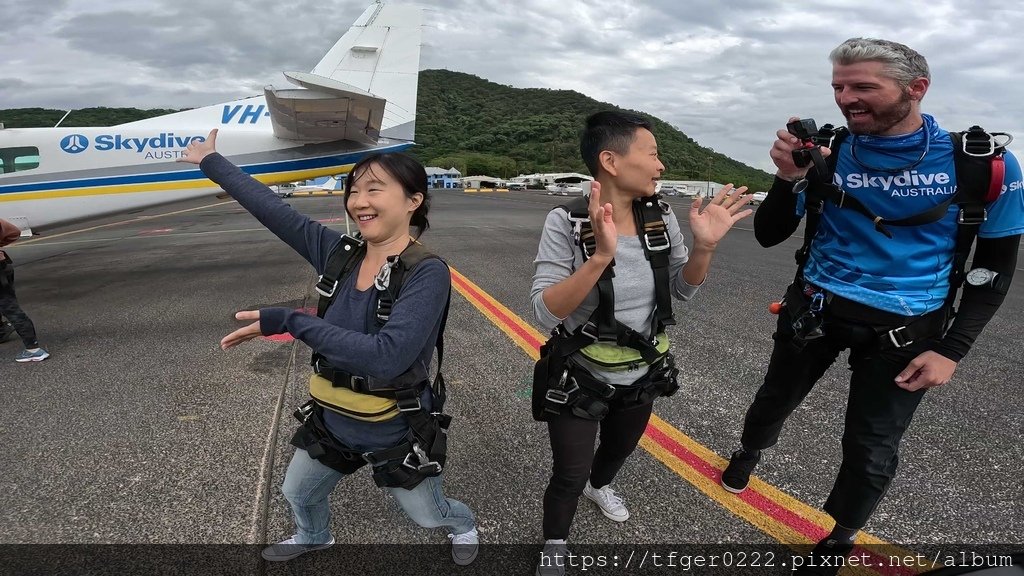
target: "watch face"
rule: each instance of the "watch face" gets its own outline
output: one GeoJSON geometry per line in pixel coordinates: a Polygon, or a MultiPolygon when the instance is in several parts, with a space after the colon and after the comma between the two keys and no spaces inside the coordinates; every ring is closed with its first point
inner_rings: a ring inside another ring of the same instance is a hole
{"type": "Polygon", "coordinates": [[[979,286],[986,284],[991,280],[993,273],[985,268],[979,268],[970,271],[967,276],[968,283],[972,285],[979,286]]]}

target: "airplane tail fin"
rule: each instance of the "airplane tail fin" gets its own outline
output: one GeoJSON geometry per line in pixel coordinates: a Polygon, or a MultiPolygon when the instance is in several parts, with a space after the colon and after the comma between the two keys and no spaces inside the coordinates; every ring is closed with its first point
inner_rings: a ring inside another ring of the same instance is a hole
{"type": "Polygon", "coordinates": [[[368,8],[310,72],[284,72],[285,79],[301,88],[280,90],[268,85],[264,91],[266,109],[257,99],[246,99],[123,124],[120,127],[142,127],[164,125],[169,122],[198,126],[231,124],[234,129],[263,129],[266,125],[259,121],[265,112],[269,117],[275,135],[284,139],[308,142],[346,140],[373,145],[380,137],[410,141],[414,140],[421,36],[422,8],[408,5],[387,5],[377,2],[368,8]]]}
{"type": "Polygon", "coordinates": [[[328,191],[335,191],[339,189],[338,184],[340,181],[333,176],[331,176],[320,186],[321,190],[328,191]]]}
{"type": "Polygon", "coordinates": [[[348,31],[310,72],[315,75],[339,81],[386,100],[380,133],[381,137],[410,140],[414,138],[421,39],[422,9],[416,6],[375,4],[368,7],[348,31]]]}

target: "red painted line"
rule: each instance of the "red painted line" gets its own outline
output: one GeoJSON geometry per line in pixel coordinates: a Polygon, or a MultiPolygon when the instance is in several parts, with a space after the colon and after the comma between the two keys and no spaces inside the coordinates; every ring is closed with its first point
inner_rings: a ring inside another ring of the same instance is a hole
{"type": "Polygon", "coordinates": [[[464,290],[471,294],[476,302],[481,305],[497,317],[508,327],[534,348],[539,349],[543,343],[538,340],[529,332],[524,329],[519,323],[514,321],[506,314],[501,310],[494,306],[490,301],[464,282],[461,278],[453,274],[451,279],[464,290]]]}
{"type": "MultiPolygon", "coordinates": [[[[828,533],[819,526],[781,506],[751,488],[736,496],[774,519],[790,527],[815,542],[824,538],[828,533]]],[[[645,433],[648,437],[677,457],[695,471],[716,483],[720,480],[720,471],[709,463],[704,460],[651,425],[649,424],[645,433]]]]}

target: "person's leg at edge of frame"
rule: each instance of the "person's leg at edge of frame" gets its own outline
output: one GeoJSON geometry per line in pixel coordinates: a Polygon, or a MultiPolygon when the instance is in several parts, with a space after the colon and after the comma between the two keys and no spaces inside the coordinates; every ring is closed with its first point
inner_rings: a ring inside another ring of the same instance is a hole
{"type": "Polygon", "coordinates": [[[591,471],[594,453],[594,444],[597,437],[599,422],[577,417],[567,410],[547,423],[552,451],[553,471],[543,498],[543,533],[545,544],[535,574],[539,576],[560,576],[565,573],[564,560],[568,550],[566,544],[572,522],[578,507],[579,498],[584,489],[591,471]]]}
{"type": "Polygon", "coordinates": [[[777,330],[773,335],[774,345],[768,368],[763,382],[745,415],[740,448],[733,452],[729,464],[721,475],[721,484],[727,491],[739,494],[746,489],[752,472],[761,459],[761,451],[775,445],[785,421],[806,396],[814,385],[835,361],[843,347],[828,336],[807,342],[803,348],[798,350],[792,343],[793,334],[790,316],[784,312],[779,315],[777,330]]]}
{"type": "Polygon", "coordinates": [[[269,561],[283,561],[292,559],[307,552],[328,548],[335,543],[330,531],[330,507],[328,497],[344,474],[322,464],[311,458],[304,449],[296,449],[285,476],[282,491],[289,503],[296,526],[296,533],[293,537],[265,548],[262,556],[269,561]]]}
{"type": "Polygon", "coordinates": [[[49,357],[49,352],[39,346],[34,325],[18,304],[13,282],[14,278],[12,266],[7,265],[0,272],[0,312],[8,321],[22,339],[25,349],[14,358],[18,362],[32,362],[44,360],[49,357]]]}
{"type": "Polygon", "coordinates": [[[7,320],[1,313],[0,316],[0,343],[4,342],[15,332],[15,328],[7,320]]]}
{"type": "Polygon", "coordinates": [[[645,404],[628,408],[613,408],[600,423],[600,442],[594,457],[589,481],[584,490],[584,494],[598,505],[604,515],[614,521],[622,522],[628,519],[630,515],[621,498],[615,491],[611,489],[610,484],[627,459],[635,450],[647,427],[653,408],[653,401],[645,404]]]}
{"type": "MultiPolygon", "coordinates": [[[[888,490],[898,465],[898,447],[925,393],[925,389],[909,392],[897,386],[893,380],[913,358],[930,347],[933,342],[922,342],[910,348],[886,353],[853,351],[850,360],[852,375],[842,444],[843,460],[833,488],[823,508],[837,522],[833,531],[817,545],[812,553],[818,556],[844,557],[852,551],[856,535],[865,524],[888,490]]],[[[835,574],[835,570],[807,568],[803,574],[835,574]]],[[[842,564],[834,559],[830,564],[842,564]]]]}
{"type": "Polygon", "coordinates": [[[452,558],[457,565],[468,565],[476,558],[478,551],[478,535],[474,515],[468,506],[460,501],[444,497],[442,486],[442,476],[434,476],[426,478],[411,490],[400,488],[387,488],[409,518],[424,528],[446,527],[450,530],[449,537],[452,541],[452,558]]]}

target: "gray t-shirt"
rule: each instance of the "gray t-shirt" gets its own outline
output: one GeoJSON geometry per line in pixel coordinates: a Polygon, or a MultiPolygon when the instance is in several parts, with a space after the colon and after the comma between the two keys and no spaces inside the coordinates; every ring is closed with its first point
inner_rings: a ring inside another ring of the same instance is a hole
{"type": "MultiPolygon", "coordinates": [[[[568,221],[566,210],[560,207],[549,212],[545,221],[536,259],[531,296],[537,321],[548,331],[562,322],[570,333],[588,320],[598,304],[598,293],[596,285],[580,305],[564,320],[550,313],[541,295],[545,289],[566,279],[583,264],[582,255],[574,238],[573,224],[568,221]]],[[[626,236],[618,235],[613,282],[615,300],[615,316],[618,321],[649,338],[655,307],[654,279],[650,264],[645,257],[639,236],[626,236]]],[[[672,296],[681,300],[690,300],[699,287],[687,284],[680,273],[689,256],[677,219],[669,207],[663,217],[666,224],[671,244],[669,272],[672,296]]],[[[573,357],[596,377],[613,385],[629,385],[647,373],[644,365],[638,370],[613,371],[603,370],[577,353],[573,357]]]]}

